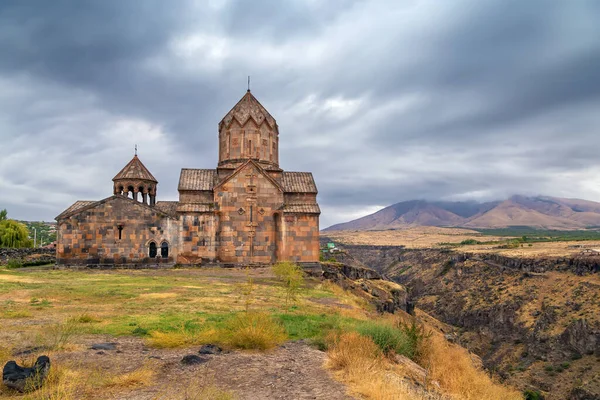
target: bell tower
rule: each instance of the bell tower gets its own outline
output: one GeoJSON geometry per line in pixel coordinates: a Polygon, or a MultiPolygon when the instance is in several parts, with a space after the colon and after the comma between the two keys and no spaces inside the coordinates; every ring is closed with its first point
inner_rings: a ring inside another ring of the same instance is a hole
{"type": "Polygon", "coordinates": [[[246,93],[241,99],[226,115],[219,124],[219,168],[235,168],[247,160],[252,159],[258,162],[266,169],[279,170],[279,155],[278,151],[279,141],[278,127],[275,120],[248,89],[246,93]]]}
{"type": "Polygon", "coordinates": [[[113,179],[113,191],[114,195],[120,195],[128,197],[150,206],[154,206],[156,202],[156,193],[158,181],[154,177],[144,165],[138,157],[136,152],[133,158],[113,179]]]}

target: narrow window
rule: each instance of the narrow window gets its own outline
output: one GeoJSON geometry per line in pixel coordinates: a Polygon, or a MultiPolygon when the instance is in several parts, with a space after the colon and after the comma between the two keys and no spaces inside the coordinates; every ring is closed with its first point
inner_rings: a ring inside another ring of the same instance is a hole
{"type": "Polygon", "coordinates": [[[168,258],[168,253],[169,251],[168,244],[167,242],[163,242],[161,245],[161,257],[164,258],[168,258]]]}
{"type": "Polygon", "coordinates": [[[118,225],[118,239],[121,240],[122,238],[123,225],[118,225]]]}
{"type": "Polygon", "coordinates": [[[149,257],[151,258],[155,258],[157,255],[157,247],[156,243],[152,242],[150,242],[149,247],[149,257]]]}

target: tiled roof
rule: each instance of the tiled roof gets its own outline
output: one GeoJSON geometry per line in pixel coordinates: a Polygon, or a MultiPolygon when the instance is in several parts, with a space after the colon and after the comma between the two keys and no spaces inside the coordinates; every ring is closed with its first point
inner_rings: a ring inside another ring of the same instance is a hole
{"type": "Polygon", "coordinates": [[[61,218],[66,215],[70,214],[75,211],[86,206],[96,203],[96,201],[77,201],[69,207],[56,217],[57,220],[61,218]]]}
{"type": "Polygon", "coordinates": [[[283,172],[283,176],[282,180],[283,186],[285,192],[298,193],[316,193],[318,192],[311,172],[283,172]]]}
{"type": "Polygon", "coordinates": [[[131,179],[148,180],[157,183],[157,181],[154,177],[139,159],[136,154],[131,161],[113,178],[113,181],[123,179],[131,179]]]}
{"type": "Polygon", "coordinates": [[[269,113],[252,94],[249,90],[241,99],[225,116],[220,123],[219,126],[223,125],[228,126],[234,118],[237,120],[239,124],[243,126],[250,117],[260,126],[261,123],[266,120],[273,129],[276,125],[275,120],[269,113]]]}
{"type": "Polygon", "coordinates": [[[210,212],[214,211],[214,207],[208,204],[192,203],[179,203],[177,206],[177,212],[210,212]]]}
{"type": "Polygon", "coordinates": [[[214,169],[188,169],[184,168],[181,171],[178,190],[188,190],[192,191],[211,190],[213,189],[216,172],[214,169]]]}
{"type": "Polygon", "coordinates": [[[285,204],[283,208],[284,213],[299,213],[320,214],[321,212],[318,204],[285,204]]]}
{"type": "Polygon", "coordinates": [[[176,214],[178,203],[178,201],[159,201],[155,204],[155,208],[165,213],[166,214],[174,216],[176,214]]]}

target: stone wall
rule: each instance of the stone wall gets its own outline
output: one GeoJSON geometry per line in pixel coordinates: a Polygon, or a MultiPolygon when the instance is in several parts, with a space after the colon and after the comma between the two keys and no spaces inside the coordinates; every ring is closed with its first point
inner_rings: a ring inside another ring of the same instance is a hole
{"type": "Polygon", "coordinates": [[[276,261],[276,240],[275,213],[283,203],[283,194],[280,188],[269,178],[256,168],[253,164],[249,163],[230,178],[215,189],[215,202],[219,217],[218,259],[225,263],[233,262],[237,263],[242,262],[267,264],[276,261]]]}
{"type": "Polygon", "coordinates": [[[118,196],[110,198],[96,206],[67,218],[58,221],[57,240],[57,263],[63,265],[112,264],[140,264],[173,263],[177,256],[178,242],[178,221],[148,206],[123,197],[118,196]],[[149,250],[150,242],[154,242],[157,247],[157,258],[149,258],[149,250]],[[168,244],[169,253],[167,258],[160,257],[161,253],[160,247],[164,241],[168,244]]]}
{"type": "Polygon", "coordinates": [[[280,219],[281,221],[279,240],[280,240],[279,246],[280,250],[279,255],[279,260],[287,260],[295,262],[319,262],[319,216],[316,214],[306,214],[284,213],[280,219]]]}
{"type": "Polygon", "coordinates": [[[214,213],[187,213],[180,216],[181,230],[180,240],[181,246],[177,260],[177,264],[188,265],[200,264],[204,261],[214,261],[216,257],[217,242],[216,239],[216,231],[218,224],[218,216],[214,213]]]}
{"type": "Polygon", "coordinates": [[[12,259],[16,259],[27,262],[28,261],[37,261],[50,263],[54,263],[56,259],[56,249],[38,248],[0,248],[0,264],[5,264],[12,259]]]}

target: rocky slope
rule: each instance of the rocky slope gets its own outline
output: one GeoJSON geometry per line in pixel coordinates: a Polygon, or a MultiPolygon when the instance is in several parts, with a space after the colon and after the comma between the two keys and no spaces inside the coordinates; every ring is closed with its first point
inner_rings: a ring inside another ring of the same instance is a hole
{"type": "Polygon", "coordinates": [[[482,357],[486,368],[497,373],[503,380],[523,390],[539,391],[548,399],[600,399],[600,298],[600,280],[598,276],[599,260],[547,259],[511,259],[494,255],[468,255],[439,250],[407,250],[400,247],[366,246],[344,246],[346,253],[336,258],[374,268],[408,288],[409,302],[438,319],[456,328],[446,335],[482,357]]]}
{"type": "Polygon", "coordinates": [[[422,200],[415,200],[398,203],[385,208],[373,214],[348,222],[331,226],[325,230],[349,230],[398,229],[410,226],[448,226],[474,228],[502,228],[514,226],[525,226],[544,229],[582,229],[595,226],[600,226],[600,203],[577,199],[567,199],[543,196],[531,197],[517,195],[503,201],[482,203],[470,202],[430,202],[422,200]]]}

